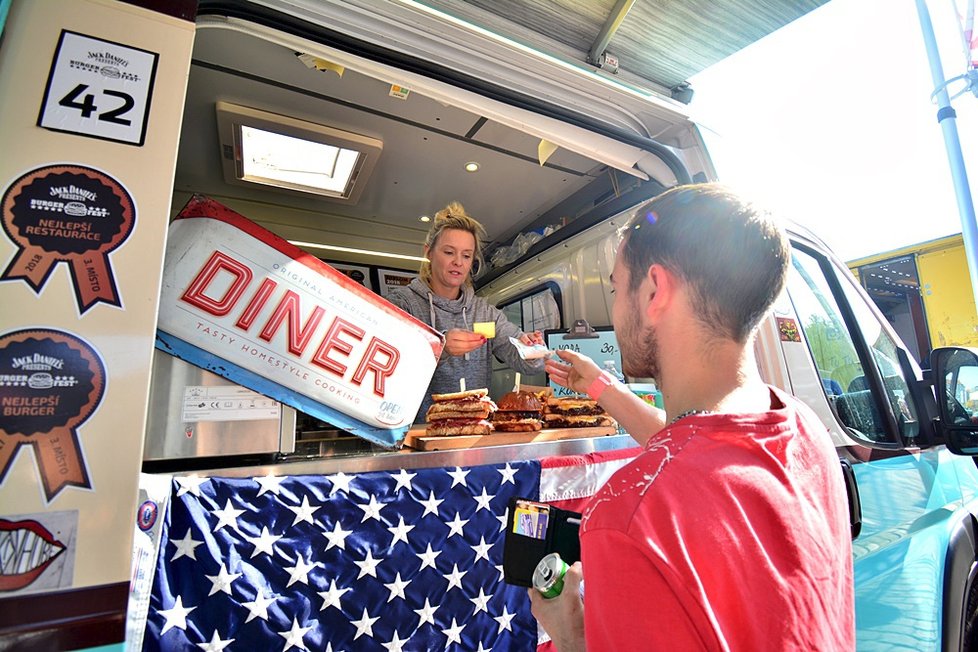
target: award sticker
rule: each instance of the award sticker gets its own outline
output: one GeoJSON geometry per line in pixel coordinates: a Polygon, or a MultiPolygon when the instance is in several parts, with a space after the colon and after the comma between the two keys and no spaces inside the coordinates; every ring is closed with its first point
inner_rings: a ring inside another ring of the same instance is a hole
{"type": "Polygon", "coordinates": [[[90,489],[91,484],[77,430],[98,407],[104,392],[106,377],[105,367],[97,351],[76,336],[59,330],[34,329],[11,332],[0,336],[0,486],[21,446],[32,446],[47,501],[51,502],[64,487],[73,486],[90,489]]]}
{"type": "Polygon", "coordinates": [[[130,194],[118,181],[102,172],[80,165],[62,164],[37,168],[16,179],[5,191],[0,202],[0,225],[19,250],[0,276],[0,281],[24,280],[38,295],[57,263],[64,262],[68,265],[78,308],[81,314],[100,302],[122,307],[108,256],[128,238],[134,226],[135,208],[130,194]]]}

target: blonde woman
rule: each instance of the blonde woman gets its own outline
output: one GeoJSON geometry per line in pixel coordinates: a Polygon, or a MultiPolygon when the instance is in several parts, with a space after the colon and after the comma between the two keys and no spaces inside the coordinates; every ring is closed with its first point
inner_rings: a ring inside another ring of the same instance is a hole
{"type": "Polygon", "coordinates": [[[524,333],[507,319],[499,310],[474,294],[470,275],[477,260],[480,267],[483,263],[482,248],[485,232],[482,224],[466,214],[460,202],[453,202],[436,214],[424,244],[424,255],[427,260],[421,266],[420,275],[407,286],[396,290],[388,297],[391,302],[446,335],[446,345],[416,419],[423,422],[432,393],[447,393],[459,391],[459,379],[464,378],[468,389],[488,387],[492,370],[491,355],[524,375],[543,372],[543,360],[523,361],[508,338],[514,337],[526,344],[543,343],[540,332],[524,333]],[[495,337],[490,339],[471,330],[475,322],[495,322],[495,337]]]}

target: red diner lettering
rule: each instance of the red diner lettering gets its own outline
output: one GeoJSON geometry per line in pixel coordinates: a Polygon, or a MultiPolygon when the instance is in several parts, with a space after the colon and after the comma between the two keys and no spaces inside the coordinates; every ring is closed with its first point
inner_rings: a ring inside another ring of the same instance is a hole
{"type": "Polygon", "coordinates": [[[180,299],[204,311],[217,316],[227,315],[252,279],[252,271],[246,266],[219,251],[215,251],[201,269],[182,295],[180,299]],[[233,280],[221,298],[212,298],[206,294],[207,287],[222,273],[232,274],[233,280]]]}
{"type": "Polygon", "coordinates": [[[291,353],[298,356],[302,354],[322,318],[325,311],[321,306],[316,305],[303,328],[300,323],[300,297],[294,292],[288,289],[284,294],[272,315],[258,336],[266,341],[270,341],[281,324],[288,318],[288,348],[291,353]]]}
{"type": "Polygon", "coordinates": [[[370,340],[361,362],[351,380],[354,384],[361,385],[368,370],[372,370],[374,374],[374,393],[383,398],[385,394],[385,378],[392,374],[399,361],[399,351],[391,345],[375,337],[370,340]],[[386,355],[386,361],[382,363],[375,358],[379,354],[386,355]]]}
{"type": "Polygon", "coordinates": [[[278,284],[272,279],[266,278],[262,282],[259,288],[240,316],[235,325],[244,330],[248,330],[278,284]]]}
{"type": "Polygon", "coordinates": [[[353,335],[358,340],[362,340],[365,334],[363,329],[337,316],[332,323],[316,353],[311,357],[311,362],[328,370],[341,377],[347,372],[347,366],[329,357],[331,350],[335,349],[348,356],[353,350],[352,344],[340,339],[340,335],[345,334],[353,335]]]}

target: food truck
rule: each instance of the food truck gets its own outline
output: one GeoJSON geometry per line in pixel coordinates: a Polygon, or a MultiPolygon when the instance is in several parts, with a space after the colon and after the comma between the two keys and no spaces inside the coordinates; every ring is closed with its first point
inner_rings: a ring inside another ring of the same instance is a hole
{"type": "MultiPolygon", "coordinates": [[[[169,2],[14,0],[0,25],[1,159],[0,316],[0,647],[18,649],[533,649],[541,641],[523,588],[505,583],[502,557],[512,498],[523,497],[574,509],[637,451],[626,433],[561,429],[426,441],[405,416],[421,401],[442,345],[441,334],[390,305],[383,297],[415,276],[432,214],[455,199],[487,226],[491,247],[475,288],[522,329],[546,331],[550,348],[574,348],[603,363],[617,361],[608,280],[621,227],[639,204],[670,187],[717,178],[696,126],[687,116],[685,76],[821,4],[783,0],[764,14],[739,1],[715,3],[716,17],[638,1],[626,21],[623,2],[599,26],[590,57],[576,56],[558,25],[573,13],[531,1],[515,14],[460,0],[169,2]],[[658,80],[634,74],[624,53],[660,67],[658,80]],[[269,135],[286,140],[288,157],[260,148],[269,135]],[[331,151],[325,169],[304,154],[319,146],[331,151]],[[621,25],[619,51],[605,40],[621,25]]],[[[850,500],[860,649],[974,649],[978,449],[970,411],[953,398],[978,382],[978,361],[966,349],[937,352],[933,381],[926,380],[906,347],[831,250],[802,227],[789,228],[794,255],[788,286],[757,334],[756,355],[764,380],[799,396],[819,414],[836,447],[850,500]]],[[[499,364],[488,391],[497,398],[518,383],[547,386],[545,376],[521,378],[499,364]]]]}

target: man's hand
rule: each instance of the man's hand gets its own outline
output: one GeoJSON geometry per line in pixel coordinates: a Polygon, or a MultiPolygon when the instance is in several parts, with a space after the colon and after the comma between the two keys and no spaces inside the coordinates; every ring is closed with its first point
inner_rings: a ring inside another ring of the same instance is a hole
{"type": "Polygon", "coordinates": [[[564,585],[562,591],[558,596],[548,599],[533,587],[528,590],[532,614],[550,637],[558,652],[583,652],[585,648],[583,600],[580,591],[582,576],[582,564],[576,561],[568,570],[564,577],[564,585]]]}
{"type": "Polygon", "coordinates": [[[561,362],[548,358],[545,365],[546,371],[554,382],[582,394],[598,376],[601,370],[590,358],[568,350],[558,350],[554,352],[563,361],[561,362]]]}
{"type": "Polygon", "coordinates": [[[485,344],[487,340],[485,336],[469,330],[459,329],[451,329],[446,332],[445,350],[452,356],[460,356],[475,350],[485,344]]]}

